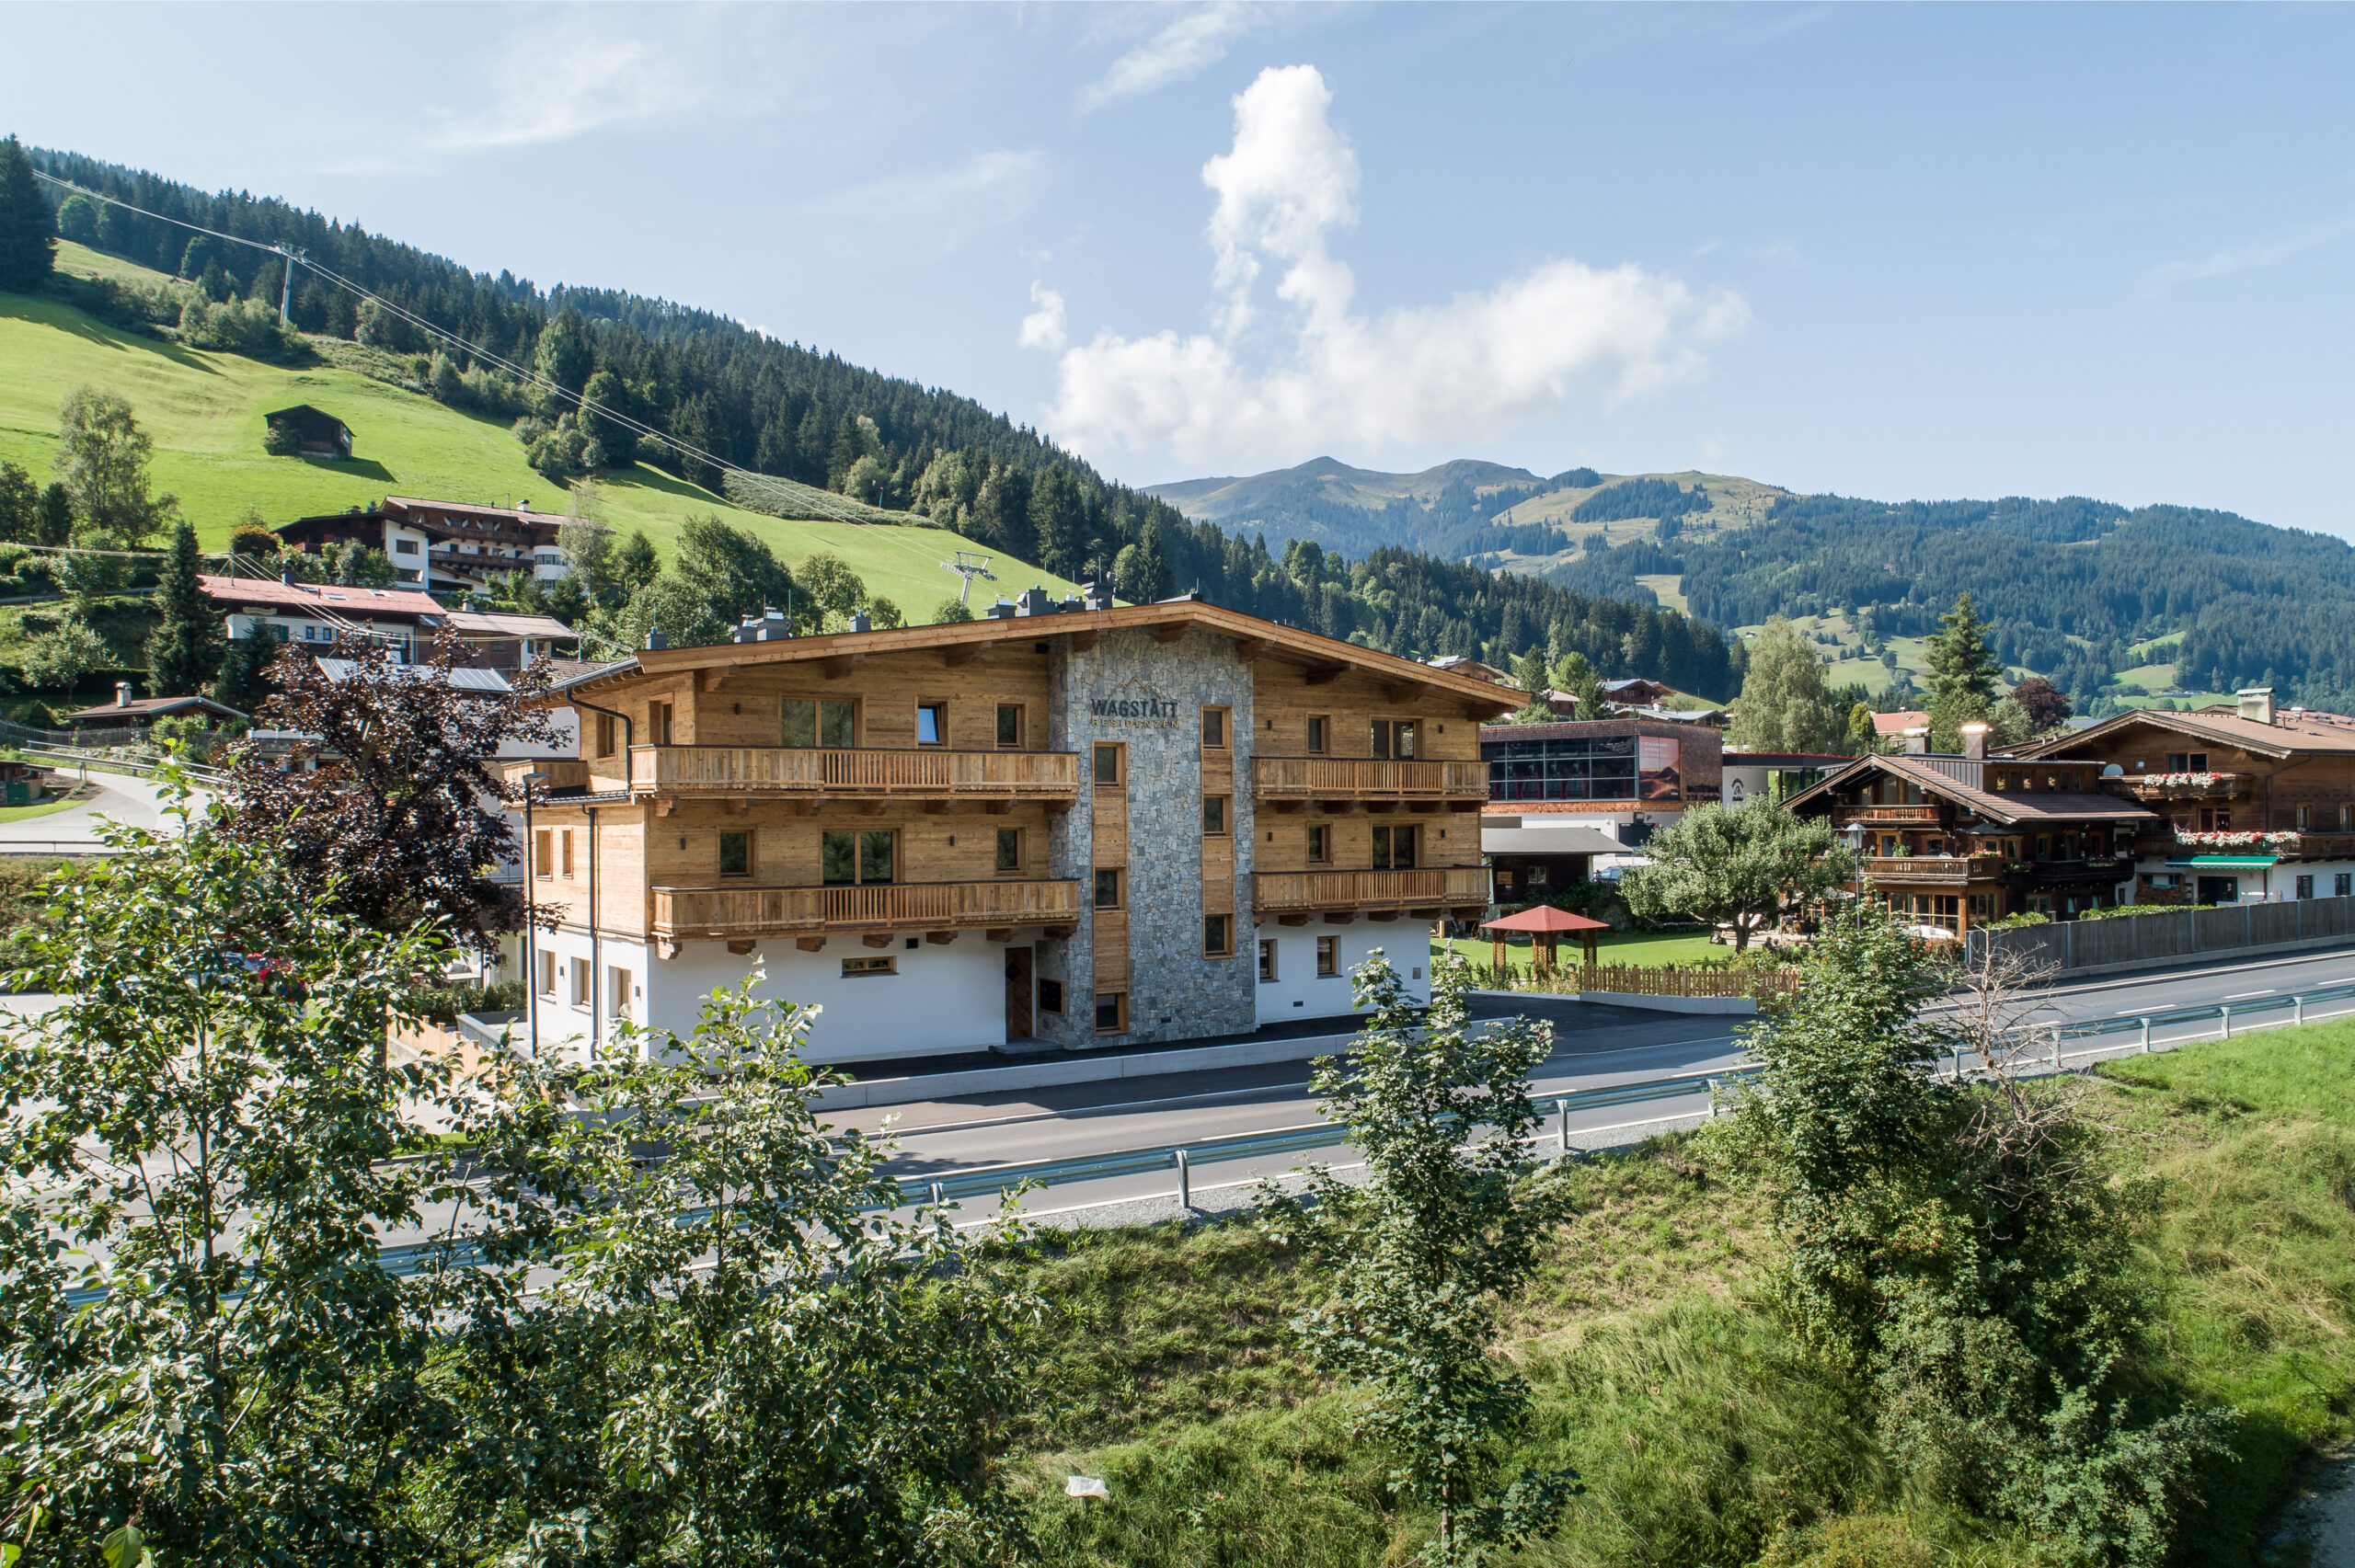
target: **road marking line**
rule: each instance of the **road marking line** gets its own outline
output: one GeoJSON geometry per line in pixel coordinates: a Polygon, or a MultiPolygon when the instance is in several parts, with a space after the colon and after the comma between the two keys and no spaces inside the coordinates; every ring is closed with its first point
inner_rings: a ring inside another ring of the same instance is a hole
{"type": "Polygon", "coordinates": [[[2268,990],[2224,996],[2223,1000],[2226,1001],[2245,1000],[2278,994],[2278,990],[2268,990]]]}

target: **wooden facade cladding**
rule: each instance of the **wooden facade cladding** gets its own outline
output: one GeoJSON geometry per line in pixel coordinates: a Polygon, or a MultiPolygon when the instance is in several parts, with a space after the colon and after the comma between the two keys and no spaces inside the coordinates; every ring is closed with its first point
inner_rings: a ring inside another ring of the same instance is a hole
{"type": "Polygon", "coordinates": [[[884,749],[825,750],[775,747],[641,746],[629,751],[629,789],[634,795],[708,794],[795,796],[893,797],[1037,801],[1067,809],[1078,789],[1078,756],[1070,752],[884,749]]]}
{"type": "MultiPolygon", "coordinates": [[[[1110,746],[1118,753],[1118,783],[1091,784],[1091,866],[1094,871],[1115,873],[1116,898],[1112,904],[1096,903],[1092,912],[1092,988],[1094,995],[1125,995],[1131,985],[1130,876],[1128,803],[1129,748],[1118,743],[1097,743],[1110,746]]],[[[1093,886],[1087,895],[1094,900],[1093,886]]]]}
{"type": "Polygon", "coordinates": [[[1972,854],[1955,857],[1864,857],[1861,864],[1867,879],[1957,885],[1974,882],[1993,882],[2003,875],[2007,863],[2002,854],[1972,854]]]}
{"type": "Polygon", "coordinates": [[[670,940],[756,938],[768,935],[1074,924],[1080,915],[1078,882],[1063,880],[911,883],[859,887],[655,887],[651,889],[653,934],[670,940]]]}
{"type": "Polygon", "coordinates": [[[1253,878],[1254,913],[1259,917],[1356,911],[1401,912],[1430,910],[1433,919],[1443,910],[1485,909],[1491,896],[1488,870],[1476,865],[1407,870],[1345,870],[1257,873],[1253,878]]]}

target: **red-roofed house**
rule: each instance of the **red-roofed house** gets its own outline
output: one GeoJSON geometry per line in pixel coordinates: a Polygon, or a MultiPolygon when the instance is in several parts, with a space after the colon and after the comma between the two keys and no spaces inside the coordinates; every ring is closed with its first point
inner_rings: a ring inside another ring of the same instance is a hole
{"type": "Polygon", "coordinates": [[[439,592],[463,593],[485,587],[496,577],[521,572],[543,581],[561,579],[568,571],[557,544],[558,532],[569,517],[529,510],[528,501],[512,508],[403,497],[386,497],[371,509],[301,518],[274,530],[291,546],[311,550],[331,541],[356,540],[385,552],[400,574],[400,582],[439,592]]]}
{"type": "Polygon", "coordinates": [[[371,641],[386,642],[404,661],[417,658],[450,613],[428,594],[411,589],[296,583],[207,576],[201,579],[209,600],[224,614],[228,636],[239,640],[258,635],[278,637],[325,654],[339,644],[371,641]]]}

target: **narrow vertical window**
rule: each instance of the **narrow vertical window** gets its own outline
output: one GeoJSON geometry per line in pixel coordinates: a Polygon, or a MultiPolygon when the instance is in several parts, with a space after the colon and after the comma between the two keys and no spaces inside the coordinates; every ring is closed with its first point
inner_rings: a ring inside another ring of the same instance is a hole
{"type": "Polygon", "coordinates": [[[752,868],[752,836],[748,831],[721,832],[718,836],[718,874],[723,876],[750,876],[752,868]]]}
{"type": "Polygon", "coordinates": [[[1121,873],[1116,868],[1099,868],[1094,872],[1094,908],[1100,910],[1115,910],[1120,908],[1120,889],[1121,873]]]}
{"type": "Polygon", "coordinates": [[[916,738],[919,746],[944,746],[947,740],[948,727],[945,704],[936,702],[918,704],[916,712],[916,738]]]}
{"type": "Polygon", "coordinates": [[[994,869],[1001,874],[1019,873],[1022,865],[1021,844],[1021,829],[998,829],[995,834],[994,869]]]}
{"type": "Polygon", "coordinates": [[[1321,715],[1307,719],[1306,740],[1306,750],[1313,754],[1321,754],[1326,751],[1328,719],[1321,715]]]}
{"type": "Polygon", "coordinates": [[[855,700],[821,701],[818,705],[819,744],[823,748],[844,750],[855,748],[856,744],[856,704],[855,700]]]}
{"type": "Polygon", "coordinates": [[[999,704],[996,709],[996,744],[1001,748],[1020,748],[1023,743],[1023,708],[1018,704],[999,704]]]}
{"type": "Polygon", "coordinates": [[[1324,934],[1316,939],[1316,975],[1321,978],[1333,978],[1339,975],[1338,937],[1324,934]]]}
{"type": "Polygon", "coordinates": [[[560,852],[561,874],[569,880],[575,876],[574,840],[573,830],[567,829],[560,832],[560,852]]]}
{"type": "Polygon", "coordinates": [[[533,869],[535,876],[544,880],[554,876],[554,838],[552,830],[536,830],[534,837],[534,864],[533,869]]]}
{"type": "Polygon", "coordinates": [[[1121,784],[1120,748],[1117,743],[1097,743],[1093,749],[1093,773],[1095,785],[1104,787],[1117,787],[1121,784]]]}
{"type": "Polygon", "coordinates": [[[1258,980],[1263,983],[1274,982],[1278,979],[1277,963],[1277,942],[1273,939],[1262,939],[1258,944],[1258,980]]]}
{"type": "Polygon", "coordinates": [[[1225,836],[1228,832],[1228,797],[1222,795],[1211,795],[1202,798],[1201,821],[1202,833],[1207,837],[1225,836]]]}
{"type": "Polygon", "coordinates": [[[813,700],[787,698],[781,704],[781,745],[787,748],[814,748],[817,744],[817,704],[813,700]]]}
{"type": "Polygon", "coordinates": [[[1232,917],[1223,913],[1205,915],[1203,922],[1203,951],[1206,956],[1223,956],[1232,954],[1231,937],[1232,917]]]}
{"type": "Polygon", "coordinates": [[[1330,829],[1321,824],[1307,828],[1307,859],[1310,864],[1326,864],[1329,859],[1328,848],[1330,829]]]}
{"type": "Polygon", "coordinates": [[[1227,743],[1226,729],[1229,710],[1223,707],[1206,707],[1201,710],[1201,745],[1204,750],[1224,749],[1227,743]]]}

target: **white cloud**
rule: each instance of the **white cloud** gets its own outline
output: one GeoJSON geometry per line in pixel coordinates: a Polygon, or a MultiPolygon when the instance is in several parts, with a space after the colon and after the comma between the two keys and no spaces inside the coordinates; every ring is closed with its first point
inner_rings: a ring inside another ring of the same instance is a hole
{"type": "Polygon", "coordinates": [[[1033,282],[1029,296],[1039,308],[1022,319],[1017,337],[1018,346],[1025,349],[1039,349],[1051,353],[1062,351],[1066,345],[1065,305],[1062,294],[1033,282]]]}
{"type": "MultiPolygon", "coordinates": [[[[1327,242],[1356,221],[1359,172],[1355,155],[1327,116],[1332,95],[1315,67],[1269,68],[1236,100],[1235,145],[1205,165],[1203,179],[1218,196],[1207,235],[1213,255],[1214,334],[1123,336],[1109,331],[1061,349],[1051,428],[1076,446],[1161,450],[1189,462],[1296,461],[1313,452],[1344,448],[1361,455],[1495,434],[1501,427],[1558,409],[1582,393],[1611,402],[1649,393],[1702,372],[1706,347],[1747,325],[1748,305],[1734,293],[1697,294],[1683,281],[1630,266],[1602,269],[1563,258],[1438,304],[1401,307],[1371,315],[1353,311],[1354,276],[1327,242]],[[1252,334],[1257,279],[1265,262],[1283,269],[1274,293],[1292,308],[1281,328],[1252,334]]],[[[1050,340],[1024,323],[1024,342],[1055,351],[1050,340]]]]}
{"type": "Polygon", "coordinates": [[[2247,271],[2263,269],[2355,234],[2355,215],[2251,245],[2216,251],[2204,258],[2169,262],[2152,268],[2144,276],[2144,292],[2154,295],[2177,285],[2218,279],[2247,271]]]}
{"type": "Polygon", "coordinates": [[[464,111],[442,109],[428,111],[441,123],[428,141],[436,151],[459,153],[497,150],[565,141],[609,125],[649,120],[692,110],[708,99],[709,86],[685,62],[641,40],[627,39],[572,38],[550,46],[535,36],[528,48],[518,42],[464,111]]]}
{"type": "Polygon", "coordinates": [[[835,190],[812,203],[829,221],[853,224],[881,223],[935,241],[946,251],[986,230],[1005,223],[1028,208],[1045,183],[1047,157],[1038,149],[1000,149],[975,154],[948,167],[904,171],[835,190]]]}
{"type": "Polygon", "coordinates": [[[1084,89],[1079,100],[1082,110],[1092,110],[1119,99],[1149,93],[1166,85],[1189,77],[1223,56],[1230,43],[1258,25],[1261,14],[1257,6],[1220,2],[1190,10],[1165,27],[1151,39],[1122,54],[1101,75],[1084,89]]]}

